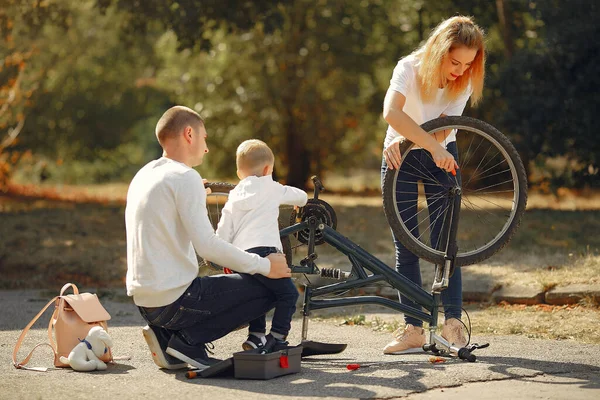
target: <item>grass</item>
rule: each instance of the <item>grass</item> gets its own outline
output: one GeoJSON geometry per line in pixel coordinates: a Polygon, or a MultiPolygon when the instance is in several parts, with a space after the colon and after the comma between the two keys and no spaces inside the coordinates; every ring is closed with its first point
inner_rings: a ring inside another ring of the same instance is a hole
{"type": "MultiPolygon", "coordinates": [[[[64,280],[74,280],[97,286],[122,286],[126,267],[123,199],[127,186],[118,184],[77,187],[23,187],[15,194],[0,197],[0,212],[3,222],[0,226],[0,234],[4,239],[0,244],[0,287],[8,288],[29,287],[51,287],[64,280]],[[64,196],[67,200],[78,199],[82,201],[61,201],[64,196]]],[[[600,283],[600,229],[600,213],[596,210],[581,210],[575,211],[531,208],[527,211],[520,227],[510,244],[498,254],[478,265],[465,267],[465,275],[493,280],[497,285],[511,285],[518,284],[548,288],[578,283],[600,283]]],[[[337,230],[390,266],[394,264],[394,248],[379,197],[367,196],[343,196],[325,193],[320,197],[334,207],[338,222],[337,230]]],[[[328,245],[316,247],[319,265],[344,268],[348,265],[347,258],[328,245]]],[[[421,267],[425,276],[433,269],[424,262],[421,267]]],[[[547,195],[544,204],[556,206],[556,201],[547,195]]],[[[295,257],[300,258],[306,255],[305,250],[299,249],[295,257]]],[[[600,206],[600,200],[591,201],[588,196],[588,202],[600,206]]],[[[469,227],[467,221],[462,221],[463,226],[469,227]]]]}
{"type": "MultiPolygon", "coordinates": [[[[575,340],[583,343],[600,344],[600,335],[597,330],[597,322],[600,318],[600,309],[596,302],[588,303],[584,300],[578,305],[553,306],[544,304],[530,306],[501,303],[497,305],[471,304],[465,307],[471,322],[471,335],[476,342],[478,336],[487,335],[521,335],[529,338],[559,340],[575,340]]],[[[320,319],[338,324],[367,326],[376,331],[385,332],[392,332],[404,326],[403,320],[390,314],[367,313],[360,314],[320,316],[320,319]]],[[[463,315],[463,321],[467,320],[463,315]]]]}

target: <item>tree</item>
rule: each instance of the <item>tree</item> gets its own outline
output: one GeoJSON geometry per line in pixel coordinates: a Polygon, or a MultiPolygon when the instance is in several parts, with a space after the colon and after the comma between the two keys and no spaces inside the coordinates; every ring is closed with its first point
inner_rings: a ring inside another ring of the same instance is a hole
{"type": "MultiPolygon", "coordinates": [[[[143,29],[149,29],[151,21],[160,21],[177,35],[177,45],[171,41],[167,48],[180,50],[169,57],[173,62],[161,79],[163,89],[170,86],[177,94],[177,98],[195,106],[208,117],[220,136],[226,132],[228,137],[219,140],[229,149],[229,161],[235,144],[248,137],[257,137],[267,140],[281,158],[280,169],[284,170],[287,184],[303,187],[311,173],[321,173],[335,165],[351,166],[367,154],[362,148],[376,139],[379,147],[385,131],[380,116],[383,99],[382,86],[386,87],[396,60],[407,51],[406,43],[418,44],[418,33],[412,29],[419,14],[413,6],[390,1],[356,2],[289,0],[273,4],[269,2],[247,2],[230,13],[225,13],[226,5],[211,7],[212,2],[182,1],[169,8],[157,0],[141,6],[117,0],[118,5],[130,12],[132,19],[142,20],[143,29]],[[248,15],[257,15],[252,24],[248,25],[248,15]],[[403,34],[404,41],[397,40],[403,34]]],[[[162,46],[158,53],[166,51],[162,46]]]]}
{"type": "Polygon", "coordinates": [[[81,170],[79,177],[92,181],[97,178],[107,179],[135,157],[144,159],[137,152],[111,155],[111,151],[134,138],[137,126],[147,118],[152,117],[168,103],[168,98],[152,86],[152,61],[153,53],[146,37],[133,37],[124,42],[122,32],[123,17],[113,8],[107,9],[105,15],[99,16],[93,1],[69,2],[56,0],[40,1],[11,1],[1,11],[5,44],[4,67],[0,72],[1,88],[0,94],[4,101],[0,108],[9,110],[0,117],[12,143],[11,152],[15,154],[31,150],[41,159],[72,161],[70,167],[81,161],[94,166],[96,176],[90,176],[90,170],[81,170]],[[18,141],[14,140],[17,130],[11,126],[21,127],[18,141]]]}
{"type": "Polygon", "coordinates": [[[600,101],[600,42],[587,39],[598,37],[600,30],[597,23],[600,17],[600,7],[594,2],[577,1],[566,4],[559,1],[536,2],[531,19],[537,23],[529,33],[529,43],[516,52],[512,60],[501,71],[499,85],[507,106],[499,112],[502,125],[512,132],[527,160],[535,161],[548,173],[547,160],[560,156],[566,157],[566,163],[562,170],[556,172],[550,178],[554,187],[597,183],[600,147],[596,132],[596,109],[600,101]]]}
{"type": "Polygon", "coordinates": [[[35,65],[34,60],[40,53],[42,41],[38,39],[43,28],[48,25],[55,25],[63,27],[69,16],[63,5],[55,2],[4,0],[0,6],[0,28],[1,36],[0,57],[2,61],[0,65],[0,189],[9,181],[13,164],[19,159],[20,153],[13,150],[25,125],[29,111],[33,103],[32,99],[39,93],[40,86],[39,82],[44,78],[45,74],[44,70],[35,65]]]}

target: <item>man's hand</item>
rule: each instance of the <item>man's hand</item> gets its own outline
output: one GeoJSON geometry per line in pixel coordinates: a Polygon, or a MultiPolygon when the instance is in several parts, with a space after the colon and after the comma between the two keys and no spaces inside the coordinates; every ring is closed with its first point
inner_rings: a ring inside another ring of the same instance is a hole
{"type": "Polygon", "coordinates": [[[291,277],[291,269],[288,267],[286,259],[284,254],[278,253],[272,253],[266,257],[270,262],[270,269],[269,274],[266,276],[271,279],[275,279],[286,278],[291,277]]]}

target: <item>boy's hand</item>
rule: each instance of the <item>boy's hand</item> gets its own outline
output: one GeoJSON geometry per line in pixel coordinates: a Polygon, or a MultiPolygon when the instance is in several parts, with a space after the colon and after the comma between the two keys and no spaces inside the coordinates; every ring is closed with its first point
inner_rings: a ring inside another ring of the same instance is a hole
{"type": "Polygon", "coordinates": [[[269,254],[266,258],[270,260],[270,269],[269,274],[266,276],[271,279],[277,279],[291,277],[291,269],[288,267],[286,259],[284,254],[278,253],[269,254]]]}
{"type": "Polygon", "coordinates": [[[208,181],[207,179],[203,179],[203,183],[205,187],[206,193],[208,195],[212,193],[212,191],[210,187],[207,187],[208,181]]]}

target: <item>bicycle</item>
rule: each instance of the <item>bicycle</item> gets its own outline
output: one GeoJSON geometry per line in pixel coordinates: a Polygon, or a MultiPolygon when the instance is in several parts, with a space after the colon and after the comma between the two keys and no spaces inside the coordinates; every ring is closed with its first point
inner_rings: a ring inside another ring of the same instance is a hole
{"type": "MultiPolygon", "coordinates": [[[[338,353],[346,349],[346,344],[328,344],[307,340],[308,318],[312,310],[366,304],[378,304],[401,312],[421,320],[429,325],[429,342],[422,348],[437,355],[454,355],[472,362],[476,360],[473,350],[487,346],[474,344],[458,349],[436,333],[441,291],[447,288],[449,279],[456,266],[464,266],[480,262],[490,257],[506,245],[517,230],[527,202],[527,182],[525,170],[516,150],[507,138],[492,126],[482,121],[462,116],[437,118],[421,126],[428,133],[451,130],[456,132],[460,173],[449,175],[447,180],[441,182],[426,174],[418,176],[419,165],[410,165],[404,156],[399,168],[386,171],[382,189],[384,213],[393,232],[404,245],[418,256],[435,264],[435,276],[431,292],[426,291],[336,231],[337,219],[334,208],[318,197],[324,188],[318,177],[313,177],[314,195],[298,213],[292,213],[290,225],[281,229],[280,234],[285,253],[293,273],[316,275],[339,280],[335,283],[314,287],[305,284],[304,296],[302,334],[303,356],[338,353]],[[339,298],[323,298],[324,296],[385,281],[421,306],[423,311],[379,296],[358,296],[339,298]],[[337,269],[317,268],[315,247],[327,243],[348,257],[351,267],[350,272],[337,269]],[[298,265],[292,265],[291,235],[307,248],[307,254],[298,265]],[[398,189],[409,172],[418,185],[411,193],[401,193],[398,189]],[[441,233],[436,243],[431,243],[430,233],[436,224],[441,224],[441,233]],[[473,228],[479,221],[482,229],[473,233],[473,228]],[[468,223],[459,225],[462,215],[468,223]],[[415,213],[405,213],[410,206],[415,213]],[[436,185],[435,196],[429,194],[436,185]],[[411,196],[410,203],[405,200],[407,195],[411,196]]],[[[218,183],[209,185],[213,191],[209,197],[224,197],[235,185],[218,183]]],[[[209,203],[209,212],[215,226],[220,214],[219,207],[214,201],[209,203]]],[[[416,147],[411,141],[401,143],[401,155],[416,147]]]]}

